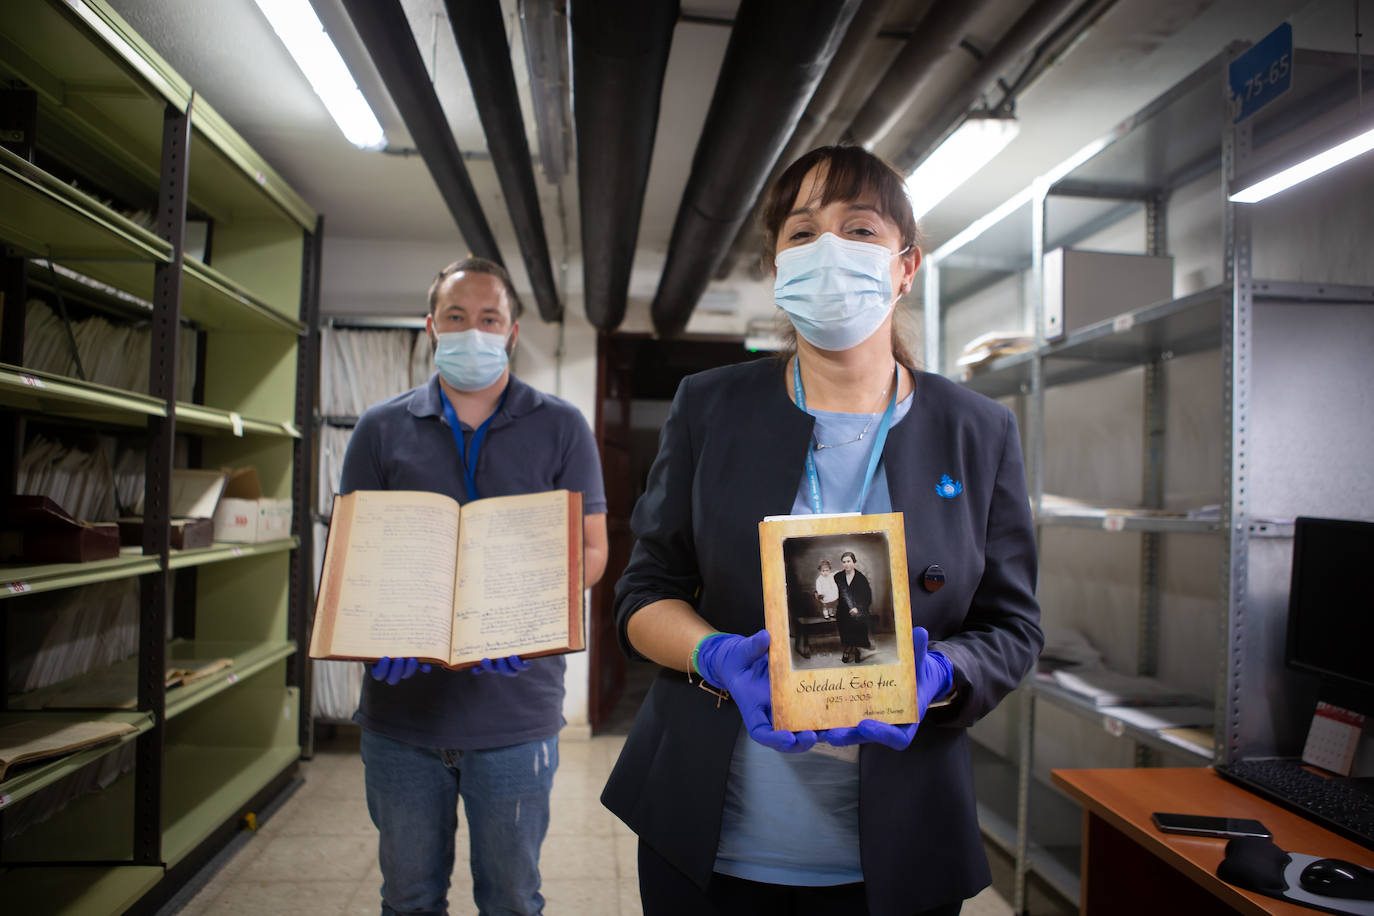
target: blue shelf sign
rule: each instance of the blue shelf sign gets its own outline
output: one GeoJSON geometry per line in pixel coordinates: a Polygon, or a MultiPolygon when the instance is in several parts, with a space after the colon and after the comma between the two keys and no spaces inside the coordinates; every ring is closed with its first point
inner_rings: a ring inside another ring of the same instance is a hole
{"type": "Polygon", "coordinates": [[[1285,22],[1254,45],[1231,63],[1228,71],[1230,103],[1233,123],[1241,122],[1288,91],[1292,84],[1293,41],[1291,23],[1285,22]]]}

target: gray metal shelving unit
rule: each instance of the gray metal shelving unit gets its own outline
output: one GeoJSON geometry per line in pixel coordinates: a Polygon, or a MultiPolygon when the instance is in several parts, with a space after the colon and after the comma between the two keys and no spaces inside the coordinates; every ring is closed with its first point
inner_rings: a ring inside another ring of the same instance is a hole
{"type": "MultiPolygon", "coordinates": [[[[1131,724],[1059,687],[1034,679],[1018,694],[1014,746],[1000,753],[977,745],[975,763],[984,833],[1014,856],[1017,873],[1013,909],[1024,912],[1029,871],[1076,901],[1078,855],[1064,844],[1065,831],[1078,832],[1078,808],[1033,776],[1039,705],[1090,721],[1133,745],[1136,765],[1150,765],[1162,754],[1183,754],[1200,765],[1252,755],[1299,752],[1316,687],[1284,667],[1282,655],[1293,516],[1374,517],[1374,486],[1366,469],[1374,438],[1363,397],[1368,378],[1363,351],[1374,339],[1374,276],[1335,276],[1303,265],[1294,278],[1254,279],[1271,266],[1255,254],[1256,220],[1269,232],[1305,197],[1301,188],[1258,208],[1229,203],[1226,191],[1266,162],[1292,152],[1294,139],[1345,118],[1356,92],[1354,55],[1295,51],[1293,89],[1240,124],[1233,124],[1226,98],[1227,65],[1248,46],[1235,42],[1178,84],[930,254],[924,264],[925,364],[988,396],[1017,399],[1026,449],[1029,488],[1039,528],[1098,529],[1106,537],[1135,532],[1140,541],[1136,674],[1158,673],[1160,620],[1171,612],[1160,587],[1161,556],[1166,538],[1220,539],[1218,654],[1214,682],[1215,723],[1211,745],[1131,724]],[[1072,247],[1129,218],[1143,220],[1142,254],[1169,253],[1169,202],[1176,191],[1206,179],[1215,182],[1220,227],[1221,281],[1174,299],[1147,304],[1047,341],[1043,307],[1044,254],[1057,247],[1072,247]],[[1047,390],[1142,369],[1142,480],[1139,506],[1044,510],[1047,390]],[[1221,388],[1219,511],[1164,514],[1164,367],[1175,357],[1218,350],[1221,388]],[[986,315],[988,297],[1009,278],[1020,278],[1020,317],[1032,337],[1031,350],[993,360],[972,372],[951,372],[946,364],[951,324],[970,330],[958,306],[986,315]]],[[[1347,194],[1332,206],[1360,208],[1361,195],[1347,194]]]]}

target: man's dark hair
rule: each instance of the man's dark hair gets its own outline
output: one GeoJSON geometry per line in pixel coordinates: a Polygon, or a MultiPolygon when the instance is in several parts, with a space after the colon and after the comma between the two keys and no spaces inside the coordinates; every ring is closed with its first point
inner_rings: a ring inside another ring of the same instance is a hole
{"type": "Polygon", "coordinates": [[[522,304],[508,273],[502,265],[488,259],[477,257],[469,257],[450,264],[440,271],[429,288],[428,297],[429,314],[434,314],[438,293],[445,280],[450,276],[459,272],[485,273],[495,277],[502,283],[508,294],[512,322],[519,319],[523,310],[522,304]]]}

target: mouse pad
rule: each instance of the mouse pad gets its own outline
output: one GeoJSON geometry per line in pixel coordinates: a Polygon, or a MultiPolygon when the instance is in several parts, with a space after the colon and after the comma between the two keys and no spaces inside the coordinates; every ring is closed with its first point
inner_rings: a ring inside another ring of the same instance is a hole
{"type": "Polygon", "coordinates": [[[1282,893],[1271,894],[1271,896],[1338,914],[1353,914],[1353,916],[1374,916],[1374,901],[1335,897],[1315,894],[1302,888],[1299,878],[1305,866],[1323,857],[1288,852],[1289,864],[1285,867],[1283,877],[1287,887],[1282,893]]]}
{"type": "Polygon", "coordinates": [[[1226,843],[1225,857],[1216,870],[1217,876],[1228,883],[1268,896],[1326,912],[1356,916],[1374,916],[1374,901],[1317,894],[1303,889],[1300,882],[1301,873],[1308,865],[1322,857],[1296,853],[1287,853],[1266,838],[1235,838],[1226,843]]]}

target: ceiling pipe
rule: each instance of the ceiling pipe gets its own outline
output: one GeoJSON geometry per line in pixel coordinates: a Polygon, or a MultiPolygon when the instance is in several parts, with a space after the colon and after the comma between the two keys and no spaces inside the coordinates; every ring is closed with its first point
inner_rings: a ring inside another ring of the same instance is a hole
{"type": "Polygon", "coordinates": [[[431,84],[430,78],[399,0],[341,0],[345,9],[374,64],[458,227],[464,242],[472,254],[504,265],[500,252],[483,212],[444,112],[431,84]]]}
{"type": "MultiPolygon", "coordinates": [[[[871,44],[883,27],[892,0],[862,0],[829,67],[811,99],[785,149],[773,166],[762,187],[767,190],[786,167],[813,147],[831,142],[833,137],[823,136],[837,107],[856,74],[872,52],[871,44]]],[[[715,279],[725,279],[732,272],[741,256],[753,256],[758,250],[758,222],[762,200],[756,200],[750,213],[741,226],[729,250],[716,271],[715,279]]]]}
{"type": "Polygon", "coordinates": [[[503,194],[541,318],[549,323],[562,318],[562,306],[558,297],[523,118],[512,67],[508,41],[499,0],[446,0],[449,21],[457,43],[503,194]]]}
{"type": "Polygon", "coordinates": [[[681,332],[751,207],[832,60],[860,3],[856,0],[742,0],[673,229],[667,257],[651,311],[656,330],[665,337],[681,332]]]}
{"type": "MultiPolygon", "coordinates": [[[[906,175],[935,150],[963,120],[972,106],[982,95],[1015,61],[1032,51],[1050,35],[1058,23],[1078,5],[1081,0],[1037,0],[1013,25],[979,63],[973,76],[950,94],[938,112],[927,120],[926,124],[901,154],[893,158],[893,166],[906,175]]],[[[1090,0],[1083,6],[1090,7],[1100,5],[1090,0]]]]}
{"type": "Polygon", "coordinates": [[[520,0],[518,6],[539,149],[539,159],[546,181],[551,184],[559,184],[567,173],[569,140],[571,136],[569,103],[571,82],[568,55],[568,24],[566,0],[520,0]]]}
{"type": "Polygon", "coordinates": [[[571,21],[577,163],[583,255],[585,313],[590,323],[602,331],[613,331],[623,320],[659,114],[660,99],[679,3],[675,0],[571,0],[571,21]]]}
{"type": "Polygon", "coordinates": [[[959,45],[980,15],[996,4],[996,0],[966,0],[954,3],[935,3],[922,19],[911,39],[907,42],[856,116],[846,135],[846,140],[870,150],[895,127],[911,104],[927,92],[933,76],[940,71],[951,53],[964,54],[959,45]]]}

